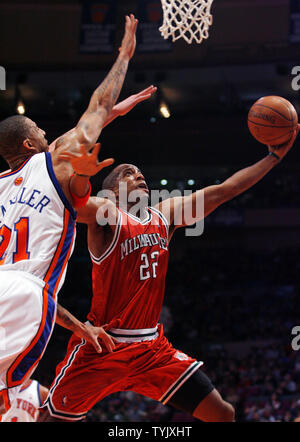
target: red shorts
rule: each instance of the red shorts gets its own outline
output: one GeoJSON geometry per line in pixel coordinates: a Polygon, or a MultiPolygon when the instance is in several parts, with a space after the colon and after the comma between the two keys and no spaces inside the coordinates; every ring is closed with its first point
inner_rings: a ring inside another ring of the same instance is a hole
{"type": "Polygon", "coordinates": [[[163,328],[159,324],[158,329],[159,335],[156,339],[149,341],[129,343],[117,343],[114,351],[110,354],[104,347],[101,354],[96,353],[92,345],[74,335],[70,339],[66,355],[63,361],[57,366],[55,379],[51,387],[49,395],[45,405],[53,417],[69,420],[81,420],[94,405],[108,395],[121,391],[132,391],[166,404],[173,395],[184,383],[204,362],[198,361],[173,348],[163,333],[163,328]]]}

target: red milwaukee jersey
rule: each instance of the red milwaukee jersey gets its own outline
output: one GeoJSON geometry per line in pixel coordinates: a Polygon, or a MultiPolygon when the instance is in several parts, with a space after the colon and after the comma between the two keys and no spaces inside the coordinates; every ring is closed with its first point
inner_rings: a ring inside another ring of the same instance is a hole
{"type": "Polygon", "coordinates": [[[162,213],[155,208],[149,207],[147,210],[148,216],[142,221],[138,218],[122,210],[119,210],[119,219],[112,243],[103,255],[97,258],[91,254],[93,265],[92,275],[93,285],[93,296],[91,310],[87,318],[95,325],[100,326],[107,324],[107,328],[137,329],[152,328],[156,326],[159,319],[164,296],[165,284],[168,262],[168,224],[162,213]]]}

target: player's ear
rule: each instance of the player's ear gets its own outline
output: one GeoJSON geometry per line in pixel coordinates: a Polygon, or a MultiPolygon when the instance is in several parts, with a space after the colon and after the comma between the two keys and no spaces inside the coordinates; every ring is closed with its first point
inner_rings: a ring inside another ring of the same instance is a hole
{"type": "Polygon", "coordinates": [[[36,150],[36,149],[33,145],[30,139],[28,139],[28,138],[24,140],[22,144],[23,144],[23,147],[27,150],[36,150]]]}

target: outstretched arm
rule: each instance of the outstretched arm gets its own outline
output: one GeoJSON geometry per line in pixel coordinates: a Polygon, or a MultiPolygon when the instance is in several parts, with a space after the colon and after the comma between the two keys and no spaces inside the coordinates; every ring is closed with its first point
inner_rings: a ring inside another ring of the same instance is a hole
{"type": "Polygon", "coordinates": [[[158,207],[163,213],[169,222],[170,228],[170,234],[172,234],[176,228],[194,224],[207,216],[222,204],[241,194],[253,186],[263,178],[287,153],[293,145],[299,131],[300,125],[299,124],[290,141],[279,148],[268,146],[269,154],[264,158],[253,165],[239,171],[223,182],[222,184],[209,186],[185,197],[178,197],[166,200],[159,204],[158,207]]]}
{"type": "MultiPolygon", "coordinates": [[[[90,186],[87,180],[82,180],[75,176],[76,187],[79,187],[80,193],[71,194],[70,183],[70,178],[73,173],[72,165],[65,159],[60,157],[65,152],[79,154],[82,145],[87,153],[96,142],[100,134],[104,124],[110,112],[118,97],[126,75],[128,64],[134,53],[136,44],[136,30],[138,22],[132,14],[126,17],[125,32],[117,59],[109,73],[101,84],[92,95],[88,108],[79,121],[76,127],[63,136],[57,141],[55,150],[51,152],[52,162],[55,175],[66,197],[74,207],[72,196],[77,198],[83,196],[86,189],[90,186]]],[[[88,197],[89,193],[84,196],[88,197]]]]}
{"type": "MultiPolygon", "coordinates": [[[[103,129],[105,127],[117,118],[117,117],[126,115],[129,112],[139,103],[148,99],[155,93],[157,89],[155,86],[152,85],[136,94],[130,96],[124,100],[115,105],[112,109],[103,125],[103,129]]],[[[62,137],[56,139],[51,143],[49,147],[49,151],[51,152],[57,148],[60,144],[62,142],[58,140],[62,137]],[[59,142],[57,146],[56,145],[58,141],[59,142]]],[[[76,128],[74,128],[61,136],[66,137],[70,136],[72,132],[76,131],[76,128]]]]}
{"type": "Polygon", "coordinates": [[[94,92],[91,98],[87,109],[80,119],[76,127],[58,140],[56,144],[56,148],[51,155],[58,155],[63,151],[67,151],[75,153],[79,151],[79,146],[84,145],[87,150],[96,143],[103,127],[111,111],[119,96],[127,71],[129,62],[134,53],[136,44],[136,30],[138,22],[131,13],[130,17],[126,15],[125,32],[117,59],[110,71],[104,80],[94,92]]]}
{"type": "Polygon", "coordinates": [[[122,101],[114,106],[105,123],[104,126],[105,127],[110,123],[117,117],[126,115],[130,111],[139,103],[148,99],[152,96],[152,94],[156,92],[157,88],[152,85],[136,94],[130,96],[126,99],[122,101]]]}

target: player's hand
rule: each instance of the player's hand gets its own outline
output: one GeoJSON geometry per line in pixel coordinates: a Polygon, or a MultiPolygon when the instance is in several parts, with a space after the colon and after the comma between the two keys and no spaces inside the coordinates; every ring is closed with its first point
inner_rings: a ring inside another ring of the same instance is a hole
{"type": "Polygon", "coordinates": [[[84,339],[88,342],[93,345],[97,353],[102,353],[102,348],[99,342],[99,339],[109,352],[113,352],[115,348],[115,344],[113,338],[105,332],[104,327],[96,327],[88,323],[84,324],[84,329],[80,333],[80,337],[84,339]]]}
{"type": "Polygon", "coordinates": [[[76,154],[69,152],[65,152],[59,155],[59,158],[70,162],[72,166],[74,171],[78,174],[87,176],[91,176],[95,175],[104,168],[109,166],[114,163],[114,159],[110,158],[102,161],[103,162],[98,162],[98,154],[100,150],[101,144],[97,143],[90,152],[87,152],[84,146],[80,146],[81,154],[76,154]]]}
{"type": "Polygon", "coordinates": [[[298,124],[296,129],[295,129],[291,138],[289,141],[280,145],[272,146],[268,145],[268,148],[269,152],[273,152],[281,158],[279,159],[282,159],[292,147],[294,143],[299,132],[300,126],[300,124],[298,124]]]}
{"type": "Polygon", "coordinates": [[[126,99],[114,106],[113,110],[116,111],[119,116],[123,116],[125,115],[133,108],[139,103],[148,99],[152,96],[152,94],[156,92],[157,89],[158,88],[152,85],[147,88],[136,94],[132,95],[126,99]]]}
{"type": "Polygon", "coordinates": [[[134,16],[133,14],[130,14],[130,16],[126,16],[125,19],[125,31],[124,36],[122,40],[121,46],[119,49],[120,55],[127,57],[131,59],[135,51],[136,45],[136,31],[138,23],[138,21],[134,16]]]}

